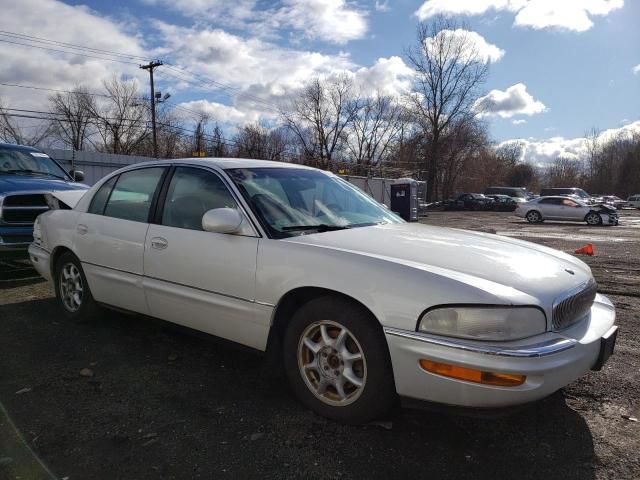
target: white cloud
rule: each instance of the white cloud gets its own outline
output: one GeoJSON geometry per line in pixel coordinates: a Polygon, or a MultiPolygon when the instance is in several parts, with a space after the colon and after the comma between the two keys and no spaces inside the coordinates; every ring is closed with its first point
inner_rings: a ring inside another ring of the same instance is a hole
{"type": "Polygon", "coordinates": [[[579,32],[589,30],[593,25],[592,16],[605,16],[617,9],[622,8],[625,0],[478,0],[426,0],[414,14],[422,21],[439,14],[452,15],[480,15],[492,11],[506,11],[515,15],[514,25],[537,29],[556,28],[579,32]]]}
{"type": "Polygon", "coordinates": [[[508,88],[504,91],[498,90],[492,90],[486,95],[478,99],[474,105],[474,110],[482,116],[499,116],[503,118],[508,118],[517,114],[532,115],[543,112],[547,109],[543,103],[533,98],[527,91],[526,86],[522,83],[518,83],[508,88]]]}
{"type": "Polygon", "coordinates": [[[387,58],[380,58],[370,67],[363,67],[355,71],[355,81],[362,90],[365,95],[373,95],[378,91],[385,95],[398,96],[407,93],[410,89],[415,73],[399,56],[394,56],[387,58]]]}
{"type": "MultiPolygon", "coordinates": [[[[61,42],[71,43],[102,50],[130,53],[134,55],[146,55],[141,38],[127,31],[129,27],[96,15],[88,8],[81,6],[71,6],[55,0],[22,0],[18,2],[3,2],[0,29],[7,31],[16,31],[18,25],[21,34],[55,39],[61,42]]],[[[38,86],[43,88],[68,89],[80,83],[92,89],[99,89],[103,80],[115,74],[124,74],[140,78],[143,82],[149,76],[138,68],[139,59],[129,59],[133,65],[119,63],[76,55],[21,46],[0,42],[0,59],[1,57],[0,82],[38,86]]],[[[22,106],[36,106],[42,109],[46,106],[46,99],[50,92],[7,87],[0,87],[0,95],[7,105],[18,108],[22,106]]],[[[21,43],[33,43],[15,38],[11,40],[21,43]]],[[[54,45],[38,45],[61,49],[54,45]]]]}
{"type": "MultiPolygon", "coordinates": [[[[538,140],[534,139],[514,139],[505,141],[499,144],[498,147],[512,142],[519,142],[523,147],[523,159],[531,164],[543,167],[550,164],[558,158],[566,158],[572,160],[579,160],[584,158],[587,152],[587,139],[583,137],[571,138],[553,137],[551,138],[538,140]]],[[[628,138],[634,135],[640,135],[640,120],[618,128],[609,129],[600,133],[599,140],[603,142],[617,138],[628,138]]]]}
{"type": "Polygon", "coordinates": [[[368,27],[367,20],[367,12],[344,0],[282,0],[278,2],[266,3],[253,0],[144,0],[147,4],[160,5],[180,13],[184,16],[198,20],[205,19],[216,24],[245,30],[253,36],[269,38],[277,36],[286,28],[294,30],[306,38],[317,39],[328,43],[343,44],[349,41],[362,38],[366,35],[368,27]]]}
{"type": "Polygon", "coordinates": [[[259,121],[261,117],[261,113],[257,111],[241,110],[235,107],[216,102],[205,100],[197,100],[195,101],[183,102],[178,105],[180,109],[176,110],[176,113],[181,115],[188,120],[192,120],[194,115],[185,114],[185,109],[208,116],[212,122],[216,122],[220,124],[234,125],[252,123],[259,121]]]}
{"type": "Polygon", "coordinates": [[[634,74],[640,74],[640,64],[639,64],[634,67],[633,68],[632,70],[634,74]]]}
{"type": "Polygon", "coordinates": [[[375,10],[381,12],[387,12],[391,10],[391,8],[387,0],[382,1],[376,0],[375,3],[375,10]]]}
{"type": "Polygon", "coordinates": [[[348,4],[343,0],[285,0],[283,6],[271,17],[276,21],[302,32],[306,37],[319,39],[332,43],[343,44],[351,40],[363,38],[367,31],[366,13],[348,4]]]}
{"type": "Polygon", "coordinates": [[[524,119],[518,119],[511,122],[515,125],[527,124],[526,123],[528,122],[524,119]]]}
{"type": "Polygon", "coordinates": [[[495,45],[488,42],[481,35],[476,32],[462,29],[450,30],[445,29],[437,33],[436,37],[430,37],[425,40],[426,48],[436,50],[435,45],[441,41],[443,37],[454,45],[462,45],[468,47],[464,49],[464,54],[468,56],[465,60],[473,58],[484,63],[493,63],[499,61],[506,52],[495,45]]]}

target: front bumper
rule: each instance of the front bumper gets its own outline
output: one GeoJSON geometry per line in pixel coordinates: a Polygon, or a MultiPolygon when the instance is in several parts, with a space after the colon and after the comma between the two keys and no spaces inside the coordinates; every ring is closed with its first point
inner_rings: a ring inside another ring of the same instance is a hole
{"type": "Polygon", "coordinates": [[[0,224],[0,253],[8,252],[21,251],[25,252],[30,244],[33,240],[33,226],[14,226],[8,227],[0,224]]]}
{"type": "Polygon", "coordinates": [[[392,328],[384,328],[390,352],[397,392],[403,397],[458,406],[488,408],[522,404],[543,398],[578,378],[595,366],[600,353],[601,338],[614,328],[615,310],[611,302],[604,296],[597,295],[589,317],[561,332],[552,332],[516,342],[503,342],[495,343],[463,341],[392,328]],[[425,371],[419,365],[420,358],[485,371],[526,375],[524,384],[514,387],[501,387],[453,379],[425,371]]]}
{"type": "Polygon", "coordinates": [[[41,276],[45,278],[48,282],[52,280],[50,264],[50,252],[39,246],[34,243],[31,243],[28,248],[29,258],[33,266],[41,276]]]}

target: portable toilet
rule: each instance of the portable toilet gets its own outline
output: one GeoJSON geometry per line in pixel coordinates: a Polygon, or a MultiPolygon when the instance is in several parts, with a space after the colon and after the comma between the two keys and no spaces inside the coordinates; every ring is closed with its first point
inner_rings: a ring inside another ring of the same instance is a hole
{"type": "Polygon", "coordinates": [[[418,181],[411,179],[399,179],[390,186],[390,209],[408,222],[414,222],[418,220],[418,210],[419,206],[418,191],[418,181]]]}

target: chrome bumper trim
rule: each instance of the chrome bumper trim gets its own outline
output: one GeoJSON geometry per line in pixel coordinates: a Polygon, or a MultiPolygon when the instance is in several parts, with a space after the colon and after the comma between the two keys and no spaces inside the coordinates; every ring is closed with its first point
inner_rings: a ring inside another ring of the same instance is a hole
{"type": "Polygon", "coordinates": [[[391,327],[384,327],[385,334],[409,339],[422,342],[429,344],[489,355],[508,357],[529,358],[546,356],[567,350],[574,347],[578,343],[575,339],[560,338],[534,344],[521,346],[516,348],[506,347],[501,347],[493,345],[481,345],[451,338],[445,338],[426,334],[418,332],[399,329],[391,327]]]}

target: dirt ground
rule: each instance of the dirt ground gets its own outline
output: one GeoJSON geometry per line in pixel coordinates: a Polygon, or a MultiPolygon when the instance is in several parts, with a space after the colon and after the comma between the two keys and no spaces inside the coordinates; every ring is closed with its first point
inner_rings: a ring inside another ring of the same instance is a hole
{"type": "Polygon", "coordinates": [[[590,241],[596,248],[596,257],[586,257],[602,290],[616,303],[620,329],[616,352],[601,372],[591,372],[554,395],[504,418],[473,418],[421,410],[398,409],[378,423],[357,427],[339,425],[320,418],[301,407],[290,393],[284,380],[268,375],[260,356],[216,339],[194,333],[157,320],[110,312],[91,324],[74,325],[63,319],[47,286],[24,261],[0,261],[0,408],[0,460],[0,479],[50,478],[47,468],[58,478],[79,479],[296,478],[378,478],[639,479],[640,475],[640,423],[628,418],[640,416],[640,211],[623,211],[619,227],[594,227],[565,223],[527,224],[507,213],[473,212],[431,212],[424,223],[486,231],[513,236],[571,252],[590,241]],[[93,376],[79,375],[86,367],[93,376]]]}

